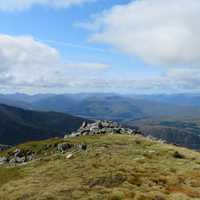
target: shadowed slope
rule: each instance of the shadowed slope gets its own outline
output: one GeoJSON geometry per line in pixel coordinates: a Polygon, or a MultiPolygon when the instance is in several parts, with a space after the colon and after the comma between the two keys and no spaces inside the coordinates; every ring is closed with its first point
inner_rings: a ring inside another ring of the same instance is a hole
{"type": "Polygon", "coordinates": [[[9,144],[11,145],[20,143],[31,140],[35,140],[46,139],[50,137],[59,136],[64,136],[65,133],[70,132],[77,129],[81,125],[84,120],[81,118],[72,116],[67,114],[52,112],[42,112],[30,111],[14,107],[7,106],[0,104],[0,142],[3,144],[9,144]]]}

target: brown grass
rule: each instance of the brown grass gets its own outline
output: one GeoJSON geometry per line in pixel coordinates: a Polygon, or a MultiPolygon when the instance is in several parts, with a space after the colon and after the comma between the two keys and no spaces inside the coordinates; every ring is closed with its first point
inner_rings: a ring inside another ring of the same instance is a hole
{"type": "Polygon", "coordinates": [[[5,200],[74,200],[157,200],[196,200],[200,199],[200,172],[200,154],[186,149],[159,143],[149,140],[139,136],[114,135],[112,136],[106,136],[84,137],[70,139],[66,141],[52,140],[24,144],[19,148],[32,148],[41,158],[24,166],[14,167],[0,167],[0,199],[5,200]],[[79,143],[84,143],[88,144],[88,150],[76,153],[71,159],[66,159],[66,154],[60,155],[55,152],[55,147],[58,142],[79,143]],[[174,152],[179,152],[179,154],[184,155],[184,159],[174,157],[174,152]]]}

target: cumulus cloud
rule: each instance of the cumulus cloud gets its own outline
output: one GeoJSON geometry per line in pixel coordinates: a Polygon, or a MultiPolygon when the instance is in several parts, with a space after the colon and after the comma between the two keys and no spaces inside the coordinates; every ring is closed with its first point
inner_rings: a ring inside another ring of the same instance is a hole
{"type": "Polygon", "coordinates": [[[60,62],[59,53],[54,49],[46,45],[36,41],[31,37],[14,37],[6,35],[0,35],[0,52],[1,64],[0,68],[1,74],[5,77],[9,77],[12,82],[18,83],[25,82],[29,83],[41,80],[48,74],[55,70],[59,66],[60,62]]]}
{"type": "Polygon", "coordinates": [[[84,3],[96,1],[94,0],[0,0],[0,10],[3,11],[12,11],[16,10],[18,11],[28,9],[33,6],[36,5],[45,5],[58,8],[67,7],[75,5],[79,5],[84,3]]]}
{"type": "Polygon", "coordinates": [[[90,39],[96,42],[101,42],[109,44],[123,52],[139,57],[147,63],[155,65],[174,66],[181,65],[198,66],[200,63],[200,29],[198,24],[198,20],[200,17],[200,0],[170,0],[166,1],[162,0],[136,0],[138,1],[133,1],[125,5],[118,5],[109,10],[105,11],[97,17],[95,19],[92,23],[85,25],[94,31],[90,39]]]}
{"type": "Polygon", "coordinates": [[[83,91],[138,91],[142,92],[151,91],[158,92],[164,90],[178,91],[183,90],[200,89],[200,69],[196,68],[191,69],[187,68],[179,68],[171,69],[161,76],[147,78],[144,80],[134,77],[129,77],[119,76],[112,71],[112,76],[105,73],[107,69],[109,70],[111,66],[109,64],[96,62],[82,62],[77,60],[76,62],[68,61],[64,62],[59,53],[56,49],[51,47],[44,43],[36,40],[34,38],[25,36],[21,37],[12,36],[0,34],[0,58],[1,62],[0,69],[0,90],[13,91],[40,91],[51,92],[58,91],[56,92],[77,91],[85,90],[83,91]]]}
{"type": "Polygon", "coordinates": [[[7,86],[24,87],[37,87],[35,88],[44,87],[64,87],[69,86],[75,84],[77,80],[81,83],[81,78],[77,73],[82,70],[82,77],[84,77],[84,72],[86,72],[85,75],[89,76],[91,72],[95,72],[100,70],[104,70],[111,67],[107,64],[95,62],[63,62],[57,50],[41,42],[36,41],[33,37],[18,37],[0,34],[0,58],[1,62],[0,69],[0,79],[1,85],[7,86]]]}

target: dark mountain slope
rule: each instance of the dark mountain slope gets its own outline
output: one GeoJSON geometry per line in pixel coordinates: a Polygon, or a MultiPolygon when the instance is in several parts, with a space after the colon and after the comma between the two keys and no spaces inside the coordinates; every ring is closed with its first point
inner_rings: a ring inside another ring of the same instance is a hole
{"type": "Polygon", "coordinates": [[[1,104],[0,107],[0,144],[9,144],[11,145],[20,143],[25,141],[32,140],[46,139],[47,138],[57,136],[63,136],[67,132],[73,131],[79,127],[83,121],[83,119],[66,114],[53,112],[42,112],[30,111],[14,107],[12,107],[1,104]]]}
{"type": "Polygon", "coordinates": [[[127,122],[127,124],[131,126],[135,126],[139,127],[139,128],[145,136],[151,135],[152,136],[166,141],[169,143],[171,143],[183,146],[194,149],[200,150],[200,128],[199,124],[200,124],[199,120],[190,119],[188,120],[186,119],[182,120],[174,118],[156,118],[154,119],[149,119],[135,120],[127,122]]]}

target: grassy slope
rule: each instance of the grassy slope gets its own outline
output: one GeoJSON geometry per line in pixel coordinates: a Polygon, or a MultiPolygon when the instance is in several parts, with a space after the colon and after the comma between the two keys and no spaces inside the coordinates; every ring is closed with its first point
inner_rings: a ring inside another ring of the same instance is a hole
{"type": "Polygon", "coordinates": [[[72,159],[66,159],[66,155],[51,154],[55,145],[62,141],[56,140],[51,140],[24,144],[21,148],[30,148],[38,154],[47,153],[40,160],[34,161],[24,166],[8,168],[6,167],[0,167],[0,199],[5,200],[72,200],[84,200],[88,199],[95,200],[119,200],[124,199],[147,200],[181,200],[200,199],[200,154],[196,152],[182,148],[150,141],[140,136],[113,135],[115,136],[106,136],[84,137],[71,139],[67,142],[78,143],[86,142],[90,146],[86,152],[77,152],[72,159]],[[176,151],[185,156],[184,160],[173,157],[176,151]],[[47,151],[44,150],[48,147],[47,151]]]}

